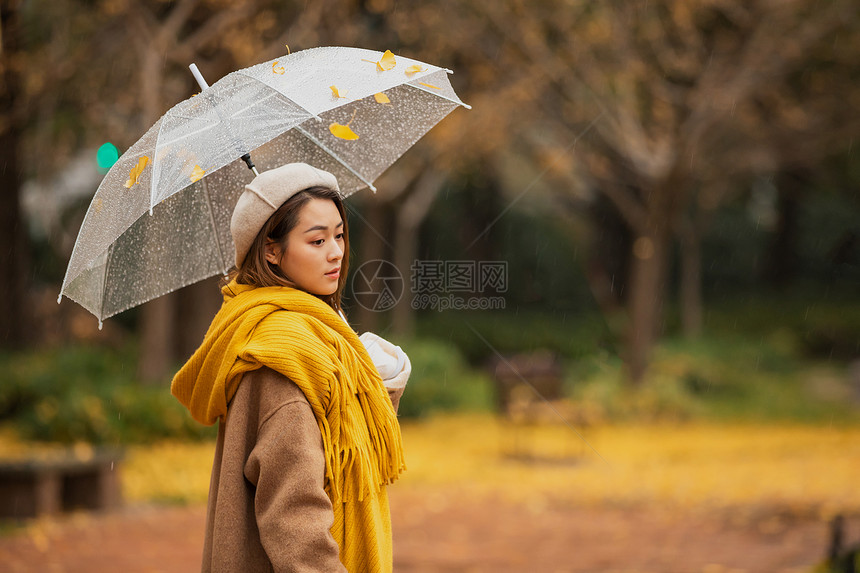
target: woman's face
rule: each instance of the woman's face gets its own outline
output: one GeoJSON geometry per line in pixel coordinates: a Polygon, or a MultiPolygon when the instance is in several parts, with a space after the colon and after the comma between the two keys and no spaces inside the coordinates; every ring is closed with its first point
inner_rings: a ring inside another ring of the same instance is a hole
{"type": "Polygon", "coordinates": [[[334,202],[330,200],[313,198],[306,202],[299,213],[297,225],[287,235],[285,252],[273,241],[266,244],[266,261],[279,266],[283,273],[299,288],[311,294],[320,296],[331,295],[337,290],[344,251],[343,221],[334,202]]]}

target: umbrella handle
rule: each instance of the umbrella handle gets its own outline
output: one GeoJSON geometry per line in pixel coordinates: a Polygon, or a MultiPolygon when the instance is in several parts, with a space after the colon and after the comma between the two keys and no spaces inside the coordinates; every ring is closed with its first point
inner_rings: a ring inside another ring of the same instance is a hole
{"type": "MultiPolygon", "coordinates": [[[[201,90],[206,90],[209,86],[199,70],[195,63],[192,63],[188,66],[191,72],[201,89],[201,90]]],[[[241,158],[255,175],[259,175],[259,174],[251,158],[250,153],[246,153],[241,158]]]]}

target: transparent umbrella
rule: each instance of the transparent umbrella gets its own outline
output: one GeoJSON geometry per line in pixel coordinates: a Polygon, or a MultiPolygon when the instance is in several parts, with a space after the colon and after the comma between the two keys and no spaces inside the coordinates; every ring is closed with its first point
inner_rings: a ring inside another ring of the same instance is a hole
{"type": "Polygon", "coordinates": [[[74,246],[58,302],[64,294],[94,314],[100,320],[212,275],[227,273],[233,263],[233,247],[229,227],[231,213],[244,185],[254,177],[240,158],[252,152],[255,163],[263,170],[291,162],[305,162],[335,174],[344,197],[372,184],[377,177],[442,118],[462,104],[448,81],[449,70],[391,54],[355,48],[331,47],[305,50],[234,72],[169,110],[112,166],[94,195],[74,246]]]}

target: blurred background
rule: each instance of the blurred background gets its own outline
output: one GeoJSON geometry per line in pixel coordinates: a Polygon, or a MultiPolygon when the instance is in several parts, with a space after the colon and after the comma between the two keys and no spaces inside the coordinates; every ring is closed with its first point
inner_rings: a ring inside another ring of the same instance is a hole
{"type": "Polygon", "coordinates": [[[124,510],[64,520],[63,510],[83,506],[68,495],[35,521],[14,520],[0,530],[0,552],[15,571],[42,570],[48,560],[61,570],[99,570],[99,556],[69,551],[71,540],[151,528],[164,546],[127,570],[183,570],[198,567],[215,428],[197,426],[168,392],[171,376],[196,348],[221,301],[216,277],[108,319],[100,331],[96,319],[70,300],[55,302],[80,224],[115,149],[123,153],[170,107],[200,91],[186,66],[195,62],[211,84],[231,71],[307,48],[337,44],[392,52],[453,70],[452,86],[472,110],[455,110],[377,181],[378,192],[363,191],[347,199],[352,247],[347,313],[357,331],[372,330],[401,345],[413,361],[413,374],[400,411],[410,469],[392,492],[397,571],[647,570],[652,571],[797,571],[822,566],[838,530],[842,554],[860,538],[860,114],[860,8],[854,0],[653,0],[632,2],[439,0],[431,3],[390,0],[3,0],[0,98],[0,468],[67,456],[90,461],[108,455],[124,510]],[[381,279],[364,263],[388,263],[398,272],[381,279]],[[481,265],[502,273],[481,281],[481,265]],[[163,535],[172,522],[183,535],[163,535]],[[426,282],[434,268],[442,283],[426,282]]]}

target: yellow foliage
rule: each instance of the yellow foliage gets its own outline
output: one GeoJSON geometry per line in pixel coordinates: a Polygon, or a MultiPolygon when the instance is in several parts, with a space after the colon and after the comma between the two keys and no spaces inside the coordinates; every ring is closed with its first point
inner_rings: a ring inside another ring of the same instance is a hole
{"type": "Polygon", "coordinates": [[[379,92],[381,93],[378,93],[374,94],[375,101],[378,103],[382,104],[386,104],[390,103],[390,99],[388,97],[385,93],[379,92]]]}
{"type": "Polygon", "coordinates": [[[396,63],[394,55],[390,50],[386,50],[380,60],[376,63],[378,71],[387,71],[395,67],[396,63]]]}
{"type": "Polygon", "coordinates": [[[332,123],[329,128],[331,133],[336,137],[346,140],[356,140],[360,137],[347,125],[343,125],[336,123],[332,123]]]}
{"type": "Polygon", "coordinates": [[[440,89],[442,89],[440,87],[427,83],[422,82],[418,82],[418,84],[426,87],[439,90],[440,89]]]}
{"type": "Polygon", "coordinates": [[[376,64],[377,70],[381,72],[390,70],[396,66],[396,62],[394,54],[390,50],[386,50],[380,60],[375,62],[371,60],[363,59],[361,60],[368,62],[376,64]]]}
{"type": "Polygon", "coordinates": [[[347,124],[343,125],[335,122],[335,123],[330,124],[329,129],[334,136],[345,140],[356,140],[360,137],[349,127],[355,117],[357,109],[355,109],[350,120],[347,124]]]}
{"type": "Polygon", "coordinates": [[[278,61],[274,61],[272,65],[272,69],[275,74],[281,75],[285,74],[285,68],[281,66],[278,66],[278,61]]]}
{"type": "Polygon", "coordinates": [[[654,503],[681,506],[704,506],[727,507],[764,504],[802,510],[813,508],[827,516],[837,511],[860,511],[860,490],[854,485],[860,481],[860,428],[696,424],[670,425],[600,426],[578,431],[583,437],[564,425],[519,429],[487,416],[452,416],[403,425],[408,470],[400,480],[404,487],[438,487],[461,486],[525,501],[531,496],[568,500],[575,503],[654,503]],[[506,453],[513,441],[527,446],[535,462],[512,460],[506,453]]]}
{"type": "Polygon", "coordinates": [[[179,501],[189,503],[203,503],[207,500],[209,482],[215,447],[215,442],[188,443],[167,441],[151,445],[130,447],[123,464],[122,481],[124,498],[132,502],[169,501],[179,501]]]}
{"type": "Polygon", "coordinates": [[[330,88],[334,97],[337,98],[345,98],[348,91],[344,90],[345,91],[340,91],[336,86],[332,85],[330,88]]]}
{"type": "Polygon", "coordinates": [[[202,169],[199,165],[195,165],[195,166],[190,175],[191,182],[196,182],[203,178],[205,174],[205,170],[202,169]]]}
{"type": "MultiPolygon", "coordinates": [[[[498,495],[514,501],[556,500],[582,504],[657,504],[682,508],[760,506],[781,507],[791,511],[816,511],[825,519],[838,512],[860,512],[860,427],[829,427],[692,423],[679,425],[596,426],[575,431],[561,424],[535,427],[515,427],[489,415],[455,415],[402,424],[408,468],[395,487],[437,490],[453,487],[466,488],[478,494],[498,495]],[[531,462],[506,455],[515,439],[532,453],[531,462]]],[[[131,502],[170,501],[204,503],[207,496],[215,443],[162,442],[129,447],[122,466],[123,494],[131,502]]],[[[11,430],[0,430],[0,459],[16,459],[34,456],[48,458],[61,454],[66,448],[52,444],[36,444],[20,441],[11,430]]],[[[75,451],[84,456],[84,446],[78,445],[75,451]]]]}
{"type": "Polygon", "coordinates": [[[142,156],[137,163],[130,172],[128,181],[124,184],[126,188],[130,188],[134,185],[137,184],[142,173],[149,161],[148,156],[142,156]]]}
{"type": "Polygon", "coordinates": [[[423,66],[415,64],[417,65],[414,65],[408,66],[405,70],[405,74],[409,76],[411,76],[417,73],[424,71],[424,70],[423,66]]]}

